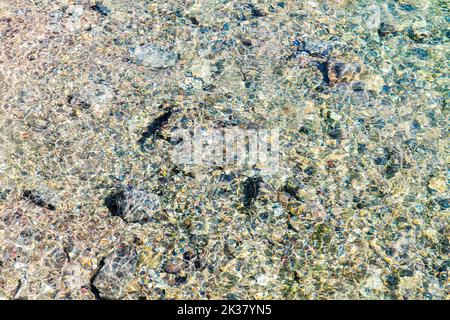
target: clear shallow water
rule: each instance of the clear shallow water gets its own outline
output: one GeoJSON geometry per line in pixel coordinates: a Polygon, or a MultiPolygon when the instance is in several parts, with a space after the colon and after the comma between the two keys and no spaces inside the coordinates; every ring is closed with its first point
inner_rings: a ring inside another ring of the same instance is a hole
{"type": "Polygon", "coordinates": [[[105,1],[97,6],[81,1],[69,6],[61,1],[9,1],[0,3],[1,103],[1,133],[0,174],[2,222],[0,226],[0,243],[3,254],[0,293],[5,298],[100,298],[247,298],[310,299],[334,298],[379,299],[444,299],[448,297],[448,170],[447,161],[448,9],[444,2],[432,1],[300,1],[243,3],[208,1],[194,3],[105,1]],[[279,161],[275,169],[254,165],[196,163],[183,166],[172,157],[177,145],[172,139],[178,129],[191,130],[199,126],[208,138],[214,130],[238,129],[244,132],[274,129],[279,130],[279,161]]]}

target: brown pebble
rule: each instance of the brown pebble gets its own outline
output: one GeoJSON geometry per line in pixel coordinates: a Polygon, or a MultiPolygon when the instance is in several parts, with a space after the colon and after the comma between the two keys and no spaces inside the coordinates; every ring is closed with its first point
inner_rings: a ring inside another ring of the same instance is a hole
{"type": "Polygon", "coordinates": [[[292,198],[288,193],[284,192],[279,192],[278,195],[278,200],[283,206],[287,206],[289,204],[290,200],[290,198],[292,198]]]}
{"type": "Polygon", "coordinates": [[[183,255],[183,257],[184,259],[189,261],[190,260],[194,259],[196,255],[194,251],[190,249],[188,249],[183,255]]]}
{"type": "Polygon", "coordinates": [[[188,229],[192,224],[192,223],[190,219],[185,219],[183,223],[184,223],[184,224],[188,229]]]}
{"type": "Polygon", "coordinates": [[[181,270],[181,268],[177,265],[174,263],[168,263],[165,268],[165,272],[173,274],[176,274],[180,272],[181,270]]]}

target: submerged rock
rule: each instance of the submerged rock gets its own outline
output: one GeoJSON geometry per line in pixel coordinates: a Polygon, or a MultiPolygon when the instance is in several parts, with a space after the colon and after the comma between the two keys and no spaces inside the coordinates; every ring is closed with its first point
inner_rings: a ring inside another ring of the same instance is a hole
{"type": "Polygon", "coordinates": [[[159,197],[152,193],[141,190],[138,190],[130,187],[125,190],[121,190],[109,196],[105,200],[105,204],[112,216],[118,216],[127,222],[144,222],[160,209],[159,197]]]}
{"type": "Polygon", "coordinates": [[[357,75],[361,72],[361,66],[356,63],[347,63],[340,61],[335,61],[328,64],[328,75],[331,86],[341,82],[347,82],[352,81],[357,79],[357,75]]]}
{"type": "Polygon", "coordinates": [[[152,45],[146,45],[137,47],[131,50],[136,62],[137,63],[150,68],[154,70],[163,69],[174,66],[177,62],[178,58],[177,54],[152,45]]]}
{"type": "Polygon", "coordinates": [[[244,207],[248,208],[252,206],[257,197],[259,193],[260,188],[260,184],[262,181],[262,179],[258,177],[251,177],[244,181],[243,190],[244,195],[243,200],[244,207]]]}
{"type": "Polygon", "coordinates": [[[125,295],[127,286],[132,277],[137,265],[137,254],[135,249],[130,245],[121,244],[111,255],[105,258],[103,267],[101,265],[98,273],[94,276],[94,280],[92,281],[93,289],[102,299],[119,299],[125,295]]]}
{"type": "Polygon", "coordinates": [[[71,5],[67,8],[66,12],[71,18],[74,21],[79,21],[82,16],[84,12],[84,10],[82,6],[80,5],[71,5]]]}
{"type": "Polygon", "coordinates": [[[113,98],[114,94],[112,89],[106,85],[100,84],[90,83],[79,91],[72,94],[67,97],[67,101],[70,106],[74,107],[78,107],[82,109],[90,109],[93,113],[97,115],[101,115],[105,113],[108,109],[108,104],[113,98]]]}
{"type": "Polygon", "coordinates": [[[22,196],[23,198],[28,200],[34,204],[41,207],[45,208],[49,210],[55,210],[55,206],[52,204],[48,202],[49,201],[34,191],[30,190],[27,190],[23,192],[22,196]]]}
{"type": "Polygon", "coordinates": [[[91,6],[91,9],[97,12],[103,16],[108,16],[111,12],[111,10],[107,7],[98,3],[94,4],[96,5],[91,6]]]}

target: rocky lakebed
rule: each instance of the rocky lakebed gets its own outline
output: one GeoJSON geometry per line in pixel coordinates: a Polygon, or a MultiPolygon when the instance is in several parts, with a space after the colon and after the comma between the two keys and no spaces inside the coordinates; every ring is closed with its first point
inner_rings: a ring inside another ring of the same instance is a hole
{"type": "Polygon", "coordinates": [[[442,0],[290,0],[284,1],[160,0],[0,0],[0,299],[445,299],[449,299],[449,126],[449,2],[442,0]]]}

